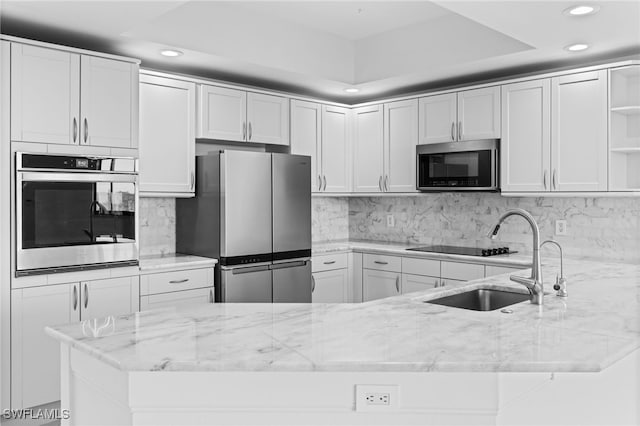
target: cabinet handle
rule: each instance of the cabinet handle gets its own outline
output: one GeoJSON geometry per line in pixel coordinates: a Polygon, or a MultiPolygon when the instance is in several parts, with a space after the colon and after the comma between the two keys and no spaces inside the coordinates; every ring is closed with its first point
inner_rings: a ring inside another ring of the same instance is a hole
{"type": "Polygon", "coordinates": [[[243,134],[242,139],[245,140],[246,140],[246,132],[247,128],[246,126],[246,122],[243,122],[243,134]]]}
{"type": "Polygon", "coordinates": [[[451,137],[452,141],[455,141],[455,122],[452,122],[451,127],[451,137]]]}
{"type": "Polygon", "coordinates": [[[248,140],[251,140],[252,136],[252,126],[251,122],[249,122],[248,127],[248,140]]]}
{"type": "Polygon", "coordinates": [[[171,284],[178,284],[183,283],[189,281],[189,279],[187,278],[186,279],[176,280],[172,280],[168,282],[171,284]]]}
{"type": "Polygon", "coordinates": [[[444,279],[442,281],[441,279],[440,286],[440,287],[444,287],[446,282],[444,279]]]}
{"type": "Polygon", "coordinates": [[[553,171],[553,179],[552,177],[553,185],[553,189],[556,190],[557,190],[557,171],[555,168],[553,171]]]}
{"type": "Polygon", "coordinates": [[[326,191],[327,181],[326,182],[326,177],[324,174],[323,177],[323,191],[326,191]]]}
{"type": "Polygon", "coordinates": [[[193,171],[191,174],[191,185],[190,187],[192,191],[194,189],[195,179],[195,175],[193,171]]]}
{"type": "Polygon", "coordinates": [[[89,299],[88,288],[87,284],[85,282],[84,287],[84,306],[85,310],[87,308],[89,299]]]}
{"type": "Polygon", "coordinates": [[[322,189],[322,180],[321,175],[318,175],[318,191],[321,191],[322,189]]]}
{"type": "Polygon", "coordinates": [[[76,143],[78,134],[78,126],[77,119],[75,116],[73,119],[73,143],[76,143]]]}
{"type": "Polygon", "coordinates": [[[210,289],[209,296],[209,303],[214,303],[213,289],[210,289]]]}
{"type": "Polygon", "coordinates": [[[396,289],[398,293],[400,292],[399,281],[400,277],[398,274],[396,277],[396,281],[395,283],[396,289]]]}
{"type": "Polygon", "coordinates": [[[330,265],[336,263],[335,259],[334,261],[328,261],[322,262],[326,265],[330,265]]]}
{"type": "Polygon", "coordinates": [[[384,188],[387,193],[389,191],[388,182],[388,175],[386,175],[384,181],[384,188]]]}
{"type": "Polygon", "coordinates": [[[462,121],[459,121],[458,126],[458,139],[460,142],[463,138],[462,133],[462,121]]]}
{"type": "Polygon", "coordinates": [[[383,192],[382,183],[382,174],[379,178],[379,189],[382,193],[383,192]]]}
{"type": "Polygon", "coordinates": [[[84,142],[86,145],[88,138],[88,121],[86,117],[84,119],[84,142]]]}
{"type": "Polygon", "coordinates": [[[374,260],[374,263],[383,265],[387,265],[389,263],[385,261],[380,261],[376,260],[375,262],[374,260]]]}
{"type": "Polygon", "coordinates": [[[77,310],[78,300],[78,292],[77,287],[75,284],[73,287],[73,309],[74,311],[77,310]]]}
{"type": "Polygon", "coordinates": [[[543,185],[545,190],[547,190],[547,177],[548,171],[546,170],[544,170],[543,175],[543,185]]]}
{"type": "Polygon", "coordinates": [[[316,285],[315,281],[315,278],[312,274],[312,289],[311,287],[312,294],[315,290],[316,285]]]}
{"type": "Polygon", "coordinates": [[[434,283],[434,287],[436,288],[440,287],[440,284],[438,279],[436,279],[434,283]]]}

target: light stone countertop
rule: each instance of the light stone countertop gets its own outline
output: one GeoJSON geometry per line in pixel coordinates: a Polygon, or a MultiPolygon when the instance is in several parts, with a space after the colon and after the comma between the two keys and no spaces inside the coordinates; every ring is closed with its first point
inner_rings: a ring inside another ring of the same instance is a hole
{"type": "MultiPolygon", "coordinates": [[[[507,274],[359,304],[204,304],[187,308],[170,308],[141,312],[105,321],[78,323],[47,328],[47,333],[56,339],[124,371],[343,371],[540,372],[598,372],[640,348],[640,265],[565,260],[569,298],[557,297],[547,282],[544,307],[524,302],[511,306],[513,313],[471,311],[431,304],[422,301],[473,288],[480,285],[524,291],[523,287],[510,281],[507,274]]],[[[553,264],[544,264],[546,272],[557,267],[553,264]]]]}
{"type": "MultiPolygon", "coordinates": [[[[391,255],[406,257],[425,258],[438,260],[464,262],[469,263],[478,263],[488,265],[511,267],[519,267],[526,268],[531,266],[531,254],[516,253],[507,255],[489,256],[485,257],[414,251],[406,249],[424,246],[428,244],[412,244],[406,243],[352,240],[341,240],[343,241],[320,242],[314,242],[312,246],[312,254],[314,256],[334,253],[355,252],[362,252],[391,255]]],[[[549,251],[551,257],[557,257],[558,253],[549,251]]],[[[487,248],[492,244],[488,243],[487,248]]]]}
{"type": "Polygon", "coordinates": [[[218,263],[217,259],[203,257],[183,254],[174,253],[174,254],[150,256],[144,256],[139,259],[139,264],[140,274],[146,274],[179,270],[200,268],[213,267],[218,263]]]}

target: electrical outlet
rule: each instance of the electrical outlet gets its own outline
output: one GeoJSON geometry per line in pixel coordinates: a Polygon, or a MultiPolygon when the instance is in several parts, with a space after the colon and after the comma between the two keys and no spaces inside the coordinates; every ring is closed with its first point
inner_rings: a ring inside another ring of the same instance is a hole
{"type": "Polygon", "coordinates": [[[393,215],[389,214],[386,217],[387,228],[388,227],[394,227],[395,225],[395,219],[393,215]]]}
{"type": "Polygon", "coordinates": [[[555,235],[567,235],[567,221],[565,220],[556,220],[555,225],[555,235]]]}
{"type": "Polygon", "coordinates": [[[396,385],[356,385],[356,411],[385,411],[395,409],[399,407],[399,387],[396,385]]]}

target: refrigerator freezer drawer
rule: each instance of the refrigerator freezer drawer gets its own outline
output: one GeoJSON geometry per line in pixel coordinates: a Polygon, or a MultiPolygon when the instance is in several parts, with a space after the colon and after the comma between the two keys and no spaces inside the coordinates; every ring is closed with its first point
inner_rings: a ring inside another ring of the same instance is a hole
{"type": "Polygon", "coordinates": [[[226,269],[221,270],[221,302],[232,303],[272,303],[272,273],[267,264],[263,266],[226,269]]]}
{"type": "Polygon", "coordinates": [[[273,303],[311,303],[311,262],[307,259],[273,264],[272,268],[273,278],[273,303]]]}

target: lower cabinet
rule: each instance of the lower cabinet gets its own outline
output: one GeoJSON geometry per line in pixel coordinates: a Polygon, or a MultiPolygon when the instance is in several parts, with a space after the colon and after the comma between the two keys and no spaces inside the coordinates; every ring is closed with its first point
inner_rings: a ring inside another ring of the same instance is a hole
{"type": "Polygon", "coordinates": [[[349,276],[347,268],[312,273],[312,303],[343,303],[347,302],[347,291],[349,280],[349,276]]]}
{"type": "Polygon", "coordinates": [[[67,323],[109,315],[124,315],[138,310],[138,276],[133,276],[53,285],[11,290],[11,408],[16,409],[31,407],[60,400],[60,347],[58,342],[46,335],[44,328],[48,326],[67,323]]]}
{"type": "Polygon", "coordinates": [[[487,277],[508,273],[514,273],[520,271],[525,268],[518,268],[506,267],[500,266],[486,265],[485,270],[485,276],[487,277]]]}
{"type": "Polygon", "coordinates": [[[399,295],[401,291],[400,289],[401,281],[401,273],[370,269],[363,269],[363,301],[367,301],[399,295]]]}
{"type": "Polygon", "coordinates": [[[140,310],[146,310],[160,308],[175,307],[214,302],[214,267],[162,272],[141,275],[140,282],[140,310]]]}
{"type": "Polygon", "coordinates": [[[402,273],[402,284],[401,289],[403,294],[408,293],[427,290],[428,289],[439,287],[441,286],[441,281],[439,277],[428,276],[409,274],[402,273]]]}

